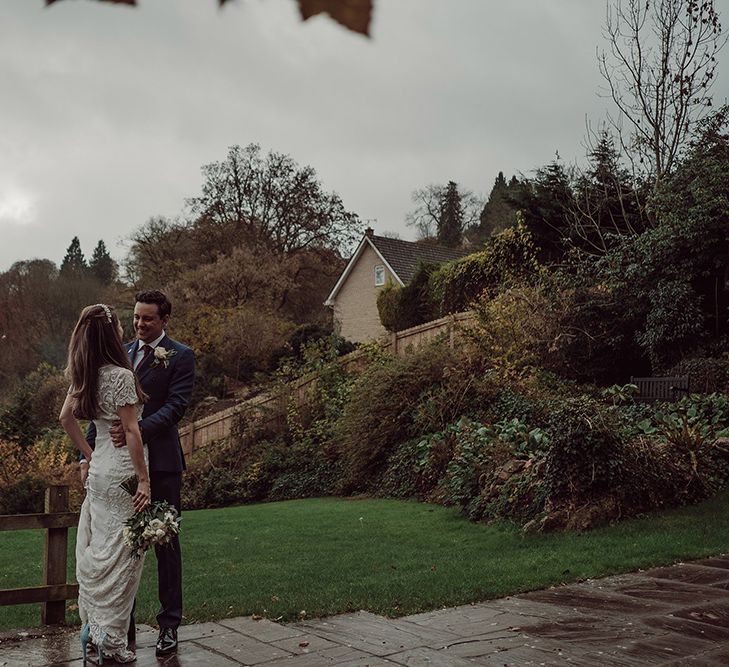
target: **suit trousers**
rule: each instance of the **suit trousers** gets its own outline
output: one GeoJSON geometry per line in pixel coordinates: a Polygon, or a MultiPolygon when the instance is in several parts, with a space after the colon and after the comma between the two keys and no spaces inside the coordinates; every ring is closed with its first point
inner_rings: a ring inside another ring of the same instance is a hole
{"type": "MultiPolygon", "coordinates": [[[[156,618],[160,629],[170,628],[177,629],[181,622],[182,616],[182,561],[179,536],[175,536],[168,544],[155,547],[158,575],[158,592],[161,608],[156,618]]],[[[181,513],[181,472],[168,472],[150,471],[151,493],[151,502],[162,501],[167,501],[181,513]]]]}

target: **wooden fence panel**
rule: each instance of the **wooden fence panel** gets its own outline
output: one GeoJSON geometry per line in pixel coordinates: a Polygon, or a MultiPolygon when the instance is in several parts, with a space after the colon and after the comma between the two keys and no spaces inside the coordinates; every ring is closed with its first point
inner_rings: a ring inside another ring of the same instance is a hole
{"type": "MultiPolygon", "coordinates": [[[[269,421],[274,418],[266,415],[267,409],[275,413],[280,396],[260,395],[240,404],[187,425],[179,430],[182,449],[186,456],[197,450],[208,446],[215,441],[228,437],[231,433],[235,416],[243,410],[254,410],[262,420],[269,421]]],[[[457,332],[473,321],[474,315],[470,311],[451,315],[386,336],[380,342],[381,348],[394,354],[403,355],[421,347],[444,333],[451,349],[458,345],[457,332]]],[[[299,405],[304,405],[317,379],[316,374],[299,379],[292,384],[291,389],[299,405]]],[[[367,364],[367,356],[363,351],[357,350],[339,359],[339,363],[347,370],[361,370],[367,364]]]]}
{"type": "Polygon", "coordinates": [[[78,597],[78,584],[66,583],[67,569],[68,528],[78,524],[79,513],[69,512],[69,490],[67,486],[52,486],[45,491],[45,514],[0,515],[0,531],[9,531],[33,529],[42,529],[46,531],[44,550],[43,571],[43,585],[39,586],[0,590],[0,605],[41,603],[41,623],[45,625],[50,624],[61,624],[65,622],[65,601],[78,597]]]}

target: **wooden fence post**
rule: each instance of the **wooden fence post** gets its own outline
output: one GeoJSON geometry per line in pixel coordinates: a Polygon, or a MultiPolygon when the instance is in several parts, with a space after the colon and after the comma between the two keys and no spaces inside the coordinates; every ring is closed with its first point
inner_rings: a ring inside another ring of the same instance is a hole
{"type": "MultiPolygon", "coordinates": [[[[44,585],[50,585],[66,584],[67,562],[68,527],[61,528],[50,528],[46,530],[44,556],[44,585]]],[[[69,512],[69,490],[67,486],[53,486],[46,489],[45,498],[45,513],[69,512]]],[[[65,599],[51,602],[43,602],[41,608],[41,621],[42,625],[61,624],[65,622],[65,599]]]]}

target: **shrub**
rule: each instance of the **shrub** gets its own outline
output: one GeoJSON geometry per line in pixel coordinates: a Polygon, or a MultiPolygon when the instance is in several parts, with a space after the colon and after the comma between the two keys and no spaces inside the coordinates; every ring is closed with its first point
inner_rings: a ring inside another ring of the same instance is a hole
{"type": "Polygon", "coordinates": [[[18,443],[25,447],[30,446],[41,437],[44,430],[57,424],[57,417],[60,411],[68,385],[59,370],[46,363],[41,363],[36,370],[26,376],[13,391],[0,409],[0,438],[18,443]]]}
{"type": "MultiPolygon", "coordinates": [[[[377,476],[391,454],[398,445],[422,434],[422,427],[439,423],[450,414],[457,415],[464,407],[477,401],[478,382],[462,386],[463,395],[454,406],[433,406],[434,397],[446,397],[450,391],[447,387],[453,376],[452,369],[458,365],[458,354],[436,341],[404,357],[386,356],[365,370],[353,384],[341,417],[336,423],[333,436],[343,459],[343,474],[342,491],[347,492],[363,489],[369,480],[377,476]]],[[[456,373],[462,380],[465,374],[456,373]]]]}
{"type": "Polygon", "coordinates": [[[295,443],[286,453],[285,463],[274,480],[267,495],[269,500],[291,499],[334,495],[340,476],[340,464],[337,458],[328,456],[319,444],[312,440],[295,443]]]}
{"type": "Polygon", "coordinates": [[[369,490],[373,495],[383,497],[406,498],[419,497],[418,450],[418,439],[412,439],[398,445],[393,451],[388,458],[381,475],[373,479],[369,490]]]}
{"type": "Polygon", "coordinates": [[[190,468],[183,477],[182,494],[182,505],[187,509],[202,509],[225,506],[241,502],[243,500],[238,477],[235,472],[223,467],[213,467],[203,468],[190,468]]]}
{"type": "Polygon", "coordinates": [[[495,429],[469,420],[460,420],[442,432],[431,436],[419,443],[422,453],[421,471],[429,485],[435,486],[443,476],[441,488],[442,499],[448,504],[456,504],[467,511],[473,499],[480,495],[482,485],[491,477],[496,466],[508,458],[508,446],[501,442],[495,429]]]}
{"type": "Polygon", "coordinates": [[[709,394],[709,393],[729,391],[729,356],[721,357],[695,357],[683,359],[667,371],[668,376],[679,376],[688,375],[692,392],[709,394]]]}
{"type": "Polygon", "coordinates": [[[509,386],[505,386],[497,392],[493,400],[488,407],[488,412],[489,420],[493,422],[515,419],[529,423],[535,418],[538,407],[533,399],[526,396],[515,387],[509,386]]]}
{"type": "Polygon", "coordinates": [[[28,446],[0,441],[0,513],[31,513],[43,511],[45,490],[50,485],[64,485],[69,487],[69,503],[71,510],[79,509],[83,498],[83,490],[81,486],[77,460],[77,453],[69,438],[58,430],[47,429],[41,440],[28,446]]]}
{"type": "Polygon", "coordinates": [[[636,356],[631,343],[634,330],[620,312],[620,305],[605,286],[575,287],[568,276],[544,274],[535,284],[507,289],[492,298],[485,296],[473,304],[477,322],[472,331],[474,342],[494,365],[519,371],[529,367],[537,367],[553,372],[564,378],[579,381],[615,381],[636,367],[636,356]]]}
{"type": "Polygon", "coordinates": [[[43,479],[34,475],[24,475],[0,489],[0,514],[43,513],[44,507],[45,490],[48,484],[43,479]]]}
{"type": "Polygon", "coordinates": [[[502,289],[502,285],[527,280],[539,271],[540,266],[532,236],[522,222],[518,222],[516,226],[505,230],[487,240],[484,249],[460,259],[442,264],[432,272],[428,284],[431,303],[435,304],[436,313],[440,316],[468,309],[472,301],[486,294],[490,297],[502,289]]]}
{"type": "Polygon", "coordinates": [[[729,441],[729,399],[724,395],[712,394],[707,396],[692,395],[681,399],[677,404],[664,406],[669,409],[657,411],[654,416],[659,432],[671,446],[673,454],[688,472],[688,480],[683,493],[700,499],[723,488],[729,480],[729,453],[725,446],[729,441]]]}
{"type": "Polygon", "coordinates": [[[413,277],[409,283],[402,287],[389,283],[379,292],[377,300],[378,311],[381,323],[389,331],[400,331],[434,319],[439,317],[438,311],[433,306],[429,289],[429,281],[437,265],[420,263],[417,268],[413,277]]]}
{"type": "Polygon", "coordinates": [[[442,380],[430,386],[421,394],[418,404],[413,406],[413,431],[418,434],[425,434],[441,430],[461,417],[480,417],[499,393],[499,381],[489,368],[484,367],[482,359],[470,356],[461,350],[453,353],[451,362],[443,367],[442,380]]]}
{"type": "Polygon", "coordinates": [[[571,506],[588,503],[618,487],[624,482],[626,473],[633,472],[627,469],[621,438],[620,421],[605,406],[586,398],[579,398],[552,405],[548,428],[552,437],[550,449],[547,453],[545,475],[549,496],[553,502],[567,501],[571,506]]]}

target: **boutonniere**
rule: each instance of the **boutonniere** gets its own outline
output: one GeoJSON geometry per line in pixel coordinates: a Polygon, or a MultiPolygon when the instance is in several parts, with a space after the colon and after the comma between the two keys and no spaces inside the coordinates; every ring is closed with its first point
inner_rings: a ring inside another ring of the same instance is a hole
{"type": "Polygon", "coordinates": [[[152,367],[159,365],[160,363],[164,365],[165,368],[169,367],[170,359],[177,354],[177,351],[173,349],[169,350],[161,346],[157,346],[154,350],[154,360],[152,364],[152,367]]]}

